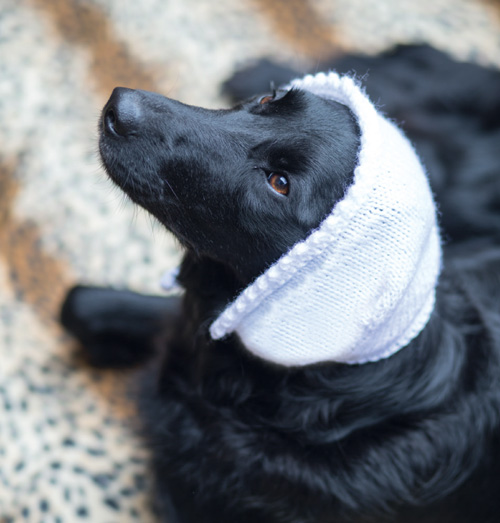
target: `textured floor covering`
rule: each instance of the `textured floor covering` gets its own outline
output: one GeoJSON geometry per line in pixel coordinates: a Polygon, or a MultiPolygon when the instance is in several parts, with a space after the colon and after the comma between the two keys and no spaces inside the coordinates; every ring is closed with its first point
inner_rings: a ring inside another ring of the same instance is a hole
{"type": "Polygon", "coordinates": [[[84,281],[157,292],[159,275],[178,261],[177,245],[143,213],[135,211],[103,176],[96,155],[96,121],[101,107],[115,84],[155,90],[188,103],[213,107],[226,105],[219,93],[220,82],[230,75],[235,66],[264,55],[312,67],[321,58],[347,50],[374,53],[400,42],[428,42],[461,58],[500,66],[500,2],[455,0],[246,0],[234,1],[168,0],[0,0],[0,522],[18,521],[47,522],[67,521],[119,522],[155,520],[147,496],[146,453],[133,433],[133,408],[121,398],[126,375],[86,370],[72,356],[73,346],[56,324],[58,305],[67,287],[75,281],[84,281]]]}

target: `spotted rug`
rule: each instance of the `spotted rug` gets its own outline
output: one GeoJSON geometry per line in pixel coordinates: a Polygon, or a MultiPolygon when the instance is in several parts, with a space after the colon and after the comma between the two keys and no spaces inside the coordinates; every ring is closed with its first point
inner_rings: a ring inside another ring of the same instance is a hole
{"type": "Polygon", "coordinates": [[[133,208],[105,178],[96,155],[96,123],[100,110],[115,85],[154,90],[191,104],[217,108],[228,104],[220,93],[220,84],[239,66],[264,56],[312,69],[318,61],[343,52],[376,53],[400,42],[427,42],[460,58],[500,67],[500,4],[494,1],[450,0],[422,0],[414,3],[395,0],[222,0],[218,2],[191,0],[0,0],[0,521],[125,523],[135,521],[146,523],[157,520],[148,494],[151,484],[147,472],[148,453],[136,435],[135,411],[124,391],[131,377],[127,374],[86,369],[75,357],[75,345],[58,327],[58,309],[65,291],[76,281],[157,292],[160,273],[174,266],[180,257],[176,243],[144,213],[133,208]]]}

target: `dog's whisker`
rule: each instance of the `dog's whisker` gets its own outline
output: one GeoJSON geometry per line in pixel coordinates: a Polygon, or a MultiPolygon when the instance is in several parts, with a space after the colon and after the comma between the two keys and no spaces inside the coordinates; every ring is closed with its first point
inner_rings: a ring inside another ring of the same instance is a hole
{"type": "Polygon", "coordinates": [[[171,192],[178,202],[181,203],[181,201],[174,190],[172,186],[166,178],[164,178],[164,181],[171,192]]]}

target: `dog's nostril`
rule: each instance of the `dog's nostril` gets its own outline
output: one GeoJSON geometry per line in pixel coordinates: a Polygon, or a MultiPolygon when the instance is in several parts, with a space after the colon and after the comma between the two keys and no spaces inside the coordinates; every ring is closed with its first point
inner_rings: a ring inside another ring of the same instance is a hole
{"type": "Polygon", "coordinates": [[[110,106],[105,109],[103,119],[103,131],[107,134],[115,136],[126,136],[135,133],[135,123],[127,111],[122,109],[119,103],[110,106]]]}
{"type": "Polygon", "coordinates": [[[115,128],[116,118],[114,110],[112,108],[108,108],[105,112],[105,114],[103,120],[104,131],[107,132],[106,131],[112,134],[118,134],[115,128]]]}

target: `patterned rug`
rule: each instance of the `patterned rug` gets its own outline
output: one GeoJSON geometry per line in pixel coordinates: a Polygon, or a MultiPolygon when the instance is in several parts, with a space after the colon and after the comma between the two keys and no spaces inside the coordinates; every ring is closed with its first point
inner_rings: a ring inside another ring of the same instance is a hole
{"type": "Polygon", "coordinates": [[[67,288],[76,281],[158,292],[160,274],[175,265],[180,257],[176,243],[144,213],[136,209],[105,179],[96,154],[96,124],[100,110],[115,85],[154,90],[191,104],[215,107],[228,105],[219,92],[221,83],[238,67],[265,55],[301,68],[314,68],[317,61],[342,52],[375,53],[400,42],[427,42],[459,58],[500,66],[500,3],[468,0],[423,0],[416,2],[393,0],[223,0],[216,2],[191,0],[0,0],[0,521],[126,523],[156,521],[148,495],[147,452],[135,434],[134,408],[124,393],[129,374],[85,369],[75,356],[75,345],[58,327],[58,307],[67,288]]]}

